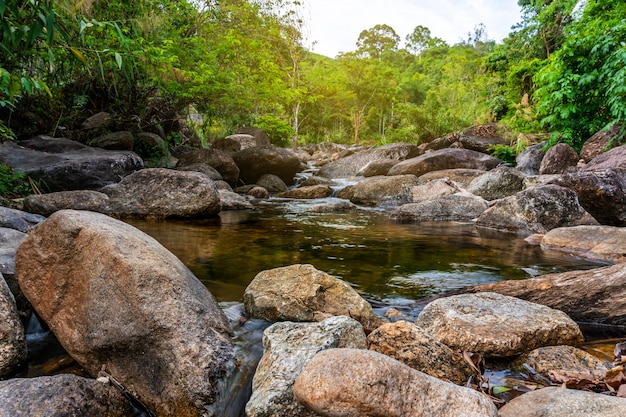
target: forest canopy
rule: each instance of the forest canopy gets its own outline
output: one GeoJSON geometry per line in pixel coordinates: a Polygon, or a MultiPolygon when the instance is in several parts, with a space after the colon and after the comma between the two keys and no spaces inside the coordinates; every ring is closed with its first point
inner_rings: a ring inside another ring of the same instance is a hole
{"type": "Polygon", "coordinates": [[[181,133],[176,121],[186,121],[206,144],[247,124],[265,128],[276,143],[285,146],[328,141],[352,143],[426,142],[480,123],[497,121],[518,133],[550,133],[551,143],[563,141],[579,149],[592,134],[626,120],[626,3],[606,0],[519,0],[523,17],[502,42],[494,42],[480,21],[465,40],[451,46],[420,24],[404,40],[385,22],[362,30],[353,50],[332,58],[310,52],[303,10],[306,0],[55,0],[0,0],[0,136],[4,138],[26,138],[32,134],[79,135],[82,120],[102,110],[114,114],[117,129],[134,130],[160,124],[173,139],[181,133]]]}

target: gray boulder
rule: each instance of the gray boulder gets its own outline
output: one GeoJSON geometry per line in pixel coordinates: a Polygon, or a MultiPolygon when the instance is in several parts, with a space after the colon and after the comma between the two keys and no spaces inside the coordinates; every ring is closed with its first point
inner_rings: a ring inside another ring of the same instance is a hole
{"type": "Polygon", "coordinates": [[[15,379],[0,381],[0,417],[31,417],[36,416],[57,417],[80,417],[91,416],[124,417],[134,415],[132,407],[123,395],[114,387],[106,383],[70,374],[51,376],[44,376],[35,378],[15,379]]]}
{"type": "Polygon", "coordinates": [[[490,201],[507,197],[515,194],[523,190],[523,181],[525,176],[520,170],[504,166],[498,167],[486,173],[475,179],[468,185],[467,190],[471,193],[490,201]]]}
{"type": "Polygon", "coordinates": [[[572,189],[577,195],[581,206],[601,224],[612,226],[626,226],[626,178],[623,172],[610,169],[596,171],[585,171],[563,175],[549,182],[549,183],[572,189]]]}
{"type": "Polygon", "coordinates": [[[209,165],[205,163],[197,162],[199,163],[194,163],[189,165],[181,166],[177,166],[176,169],[182,171],[193,171],[200,172],[206,175],[214,181],[218,181],[223,180],[222,176],[216,169],[209,165]]]}
{"type": "Polygon", "coordinates": [[[412,175],[399,175],[394,177],[385,176],[369,177],[348,188],[344,189],[338,197],[344,198],[348,198],[352,203],[361,205],[372,206],[378,205],[384,202],[388,204],[396,197],[400,202],[406,200],[411,188],[419,184],[416,176],[412,175]]]}
{"type": "Polygon", "coordinates": [[[96,137],[87,141],[87,145],[93,147],[111,150],[126,150],[130,151],[133,150],[134,142],[134,138],[132,132],[126,131],[119,131],[96,137]]]}
{"type": "Polygon", "coordinates": [[[104,187],[100,191],[109,197],[105,212],[113,216],[122,218],[129,217],[152,217],[159,218],[204,217],[217,215],[221,209],[219,194],[212,180],[205,175],[198,172],[173,170],[162,168],[155,168],[151,169],[144,169],[126,177],[119,183],[104,187]]]}
{"type": "Polygon", "coordinates": [[[502,407],[499,412],[499,417],[561,417],[565,416],[572,417],[622,417],[626,411],[626,399],[584,391],[553,387],[547,387],[521,395],[502,407]]]}
{"type": "Polygon", "coordinates": [[[251,417],[314,417],[319,415],[308,410],[296,402],[293,396],[293,386],[296,379],[306,364],[320,351],[332,348],[344,348],[367,349],[366,337],[362,326],[356,321],[347,316],[329,318],[319,323],[297,323],[287,322],[277,323],[266,329],[263,335],[263,345],[264,353],[258,365],[253,381],[251,398],[246,406],[246,416],[251,417]]]}
{"type": "Polygon", "coordinates": [[[254,209],[254,206],[244,197],[238,194],[231,191],[219,189],[218,191],[221,205],[221,211],[238,210],[243,210],[254,209]]]}
{"type": "Polygon", "coordinates": [[[474,372],[465,361],[459,352],[454,351],[434,338],[415,324],[404,321],[384,324],[368,335],[367,340],[370,349],[393,358],[414,369],[418,370],[436,378],[449,381],[456,384],[465,384],[474,372]]]}
{"type": "Polygon", "coordinates": [[[321,321],[332,316],[346,315],[353,318],[360,322],[368,333],[383,323],[383,319],[375,315],[370,304],[366,301],[347,283],[324,272],[315,269],[312,265],[298,264],[264,271],[256,275],[244,292],[243,300],[246,313],[249,317],[265,319],[271,321],[295,321],[300,322],[321,321]]]}
{"type": "MultiPolygon", "coordinates": [[[[14,302],[17,308],[20,319],[23,323],[27,323],[32,311],[30,304],[20,289],[16,276],[16,253],[18,248],[28,235],[14,229],[0,228],[0,273],[4,278],[8,287],[14,298],[14,302]]],[[[0,311],[0,316],[3,314],[0,311]]]]}
{"type": "Polygon", "coordinates": [[[546,143],[540,143],[528,147],[521,152],[516,158],[516,168],[528,176],[539,175],[541,167],[541,163],[545,155],[543,148],[546,143]]]}
{"type": "Polygon", "coordinates": [[[539,347],[554,345],[574,345],[583,342],[583,337],[578,325],[563,312],[516,298],[493,293],[476,293],[459,295],[437,299],[427,304],[414,323],[441,342],[455,350],[479,353],[486,356],[510,356],[530,351],[539,347]]]}
{"type": "Polygon", "coordinates": [[[462,168],[469,169],[489,170],[494,168],[500,164],[500,160],[483,153],[465,149],[452,148],[448,148],[430,152],[420,156],[402,161],[390,169],[387,176],[412,174],[418,176],[420,176],[433,171],[462,168]]]}
{"type": "Polygon", "coordinates": [[[24,199],[24,210],[44,216],[49,216],[53,213],[60,210],[67,209],[82,210],[98,212],[106,212],[109,201],[109,197],[105,194],[97,191],[89,190],[76,190],[72,191],[65,191],[43,194],[34,194],[29,196],[24,199]]]}
{"type": "Polygon", "coordinates": [[[389,159],[377,159],[379,160],[374,160],[368,163],[363,167],[356,173],[357,176],[370,177],[383,175],[387,175],[390,168],[396,165],[400,161],[389,159]]]}
{"type": "Polygon", "coordinates": [[[266,189],[270,193],[279,193],[288,191],[288,188],[284,181],[279,177],[275,175],[271,174],[265,174],[260,177],[255,184],[266,189]]]}
{"type": "Polygon", "coordinates": [[[409,222],[448,221],[470,221],[475,219],[481,215],[488,207],[488,203],[483,198],[476,196],[464,194],[454,194],[431,198],[426,198],[413,203],[405,204],[390,213],[390,217],[398,221],[409,222]]]}
{"type": "Polygon", "coordinates": [[[619,169],[623,170],[626,169],[626,145],[622,145],[603,153],[589,161],[583,170],[590,171],[597,171],[607,169],[619,169]]]}
{"type": "Polygon", "coordinates": [[[18,364],[26,358],[26,348],[24,331],[13,296],[3,277],[0,274],[0,377],[6,376],[12,372],[18,364]]]}
{"type": "Polygon", "coordinates": [[[482,175],[486,172],[485,170],[467,169],[459,168],[461,169],[449,169],[429,172],[418,177],[420,184],[427,183],[434,180],[445,179],[458,184],[465,188],[476,178],[482,175]]]}
{"type": "Polygon", "coordinates": [[[42,182],[49,191],[77,190],[82,189],[97,189],[109,184],[115,183],[131,173],[143,168],[143,162],[137,154],[129,151],[116,151],[93,148],[67,139],[40,137],[32,140],[22,142],[21,146],[9,141],[0,143],[0,161],[10,166],[16,171],[42,182]]]}
{"type": "Polygon", "coordinates": [[[231,156],[225,152],[218,149],[197,149],[193,148],[177,154],[178,162],[175,168],[180,169],[200,163],[214,168],[222,177],[222,179],[234,187],[238,185],[239,176],[240,172],[239,168],[231,156]]]}
{"type": "Polygon", "coordinates": [[[5,207],[0,207],[0,227],[14,229],[26,233],[46,218],[43,216],[5,207]]]}
{"type": "Polygon", "coordinates": [[[545,185],[538,187],[527,189],[513,196],[498,201],[491,207],[484,211],[477,221],[477,226],[516,233],[523,236],[528,236],[535,233],[545,233],[553,228],[597,223],[581,206],[575,192],[569,189],[553,185],[545,185]]]}
{"type": "Polygon", "coordinates": [[[364,417],[428,417],[432,416],[445,417],[498,417],[498,410],[488,397],[474,390],[439,380],[407,366],[396,360],[382,354],[369,350],[343,349],[328,349],[320,352],[305,366],[294,386],[294,395],[297,401],[307,408],[327,417],[359,416],[364,417]]]}
{"type": "Polygon", "coordinates": [[[294,184],[294,176],[301,170],[300,161],[294,154],[285,149],[272,146],[266,146],[260,147],[256,146],[242,150],[231,155],[240,170],[240,180],[245,184],[254,184],[265,174],[272,174],[278,176],[285,184],[290,185],[294,184]]]}
{"type": "Polygon", "coordinates": [[[17,275],[21,287],[41,318],[45,321],[68,353],[92,376],[96,376],[103,367],[141,401],[160,416],[216,416],[223,396],[223,379],[234,369],[234,355],[229,324],[218,304],[202,283],[178,259],[152,238],[128,224],[99,213],[65,210],[54,214],[29,235],[17,251],[17,275]]]}

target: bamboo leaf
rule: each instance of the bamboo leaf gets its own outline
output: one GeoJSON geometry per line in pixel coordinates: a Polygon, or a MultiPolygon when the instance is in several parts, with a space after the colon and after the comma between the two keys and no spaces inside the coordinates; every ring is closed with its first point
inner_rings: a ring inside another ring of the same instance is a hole
{"type": "Polygon", "coordinates": [[[77,58],[86,66],[88,65],[85,56],[79,50],[74,47],[70,47],[70,50],[75,57],[77,58]]]}
{"type": "Polygon", "coordinates": [[[120,69],[121,71],[123,62],[121,54],[117,52],[115,52],[115,59],[119,69],[120,69]]]}

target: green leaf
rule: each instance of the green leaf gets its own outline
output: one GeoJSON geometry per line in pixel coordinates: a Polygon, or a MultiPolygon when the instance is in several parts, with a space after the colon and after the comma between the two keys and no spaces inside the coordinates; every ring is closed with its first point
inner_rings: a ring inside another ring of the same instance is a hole
{"type": "Polygon", "coordinates": [[[493,386],[492,388],[492,392],[495,396],[496,395],[506,392],[510,391],[513,389],[502,386],[493,386]]]}
{"type": "Polygon", "coordinates": [[[122,69],[122,65],[123,63],[121,54],[117,52],[115,52],[114,56],[119,69],[121,70],[122,69]]]}

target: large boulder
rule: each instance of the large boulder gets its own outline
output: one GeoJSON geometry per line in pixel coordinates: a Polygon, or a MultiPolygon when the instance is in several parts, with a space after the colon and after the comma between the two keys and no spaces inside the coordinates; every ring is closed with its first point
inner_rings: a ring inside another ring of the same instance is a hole
{"type": "MultiPolygon", "coordinates": [[[[247,135],[251,136],[254,140],[254,144],[246,144],[247,147],[254,146],[271,146],[271,140],[263,130],[257,127],[249,126],[239,128],[234,135],[247,135]]],[[[242,142],[242,150],[244,146],[242,142]]]]}
{"type": "Polygon", "coordinates": [[[234,355],[228,322],[215,300],[205,287],[176,257],[148,235],[123,222],[98,213],[64,210],[54,214],[29,235],[17,251],[17,273],[20,285],[35,309],[70,355],[91,375],[96,376],[103,367],[150,409],[162,416],[214,416],[223,395],[222,380],[234,368],[234,355]]]}
{"type": "Polygon", "coordinates": [[[502,407],[499,412],[499,417],[561,417],[565,416],[572,417],[622,417],[626,412],[626,399],[584,391],[553,387],[547,387],[521,395],[502,407]]]}
{"type": "Polygon", "coordinates": [[[20,320],[14,298],[10,290],[3,277],[0,274],[0,377],[5,376],[12,372],[19,363],[26,358],[26,346],[25,342],[24,329],[20,320]]]}
{"type": "Polygon", "coordinates": [[[455,194],[438,197],[422,199],[414,203],[404,204],[392,212],[389,216],[393,219],[404,222],[454,221],[470,221],[475,219],[481,215],[488,207],[487,201],[480,197],[466,194],[455,194]]]}
{"type": "Polygon", "coordinates": [[[512,280],[472,287],[468,291],[488,291],[516,297],[563,311],[573,319],[579,322],[626,325],[626,263],[613,266],[598,268],[586,271],[573,271],[546,275],[524,280],[512,280]]]}
{"type": "Polygon", "coordinates": [[[70,374],[51,376],[45,376],[34,378],[11,379],[6,381],[0,381],[0,417],[31,417],[35,416],[58,417],[83,417],[88,416],[127,417],[133,415],[133,409],[125,397],[114,387],[107,383],[70,374]]]}
{"type": "Polygon", "coordinates": [[[511,141],[503,137],[508,133],[503,126],[500,126],[495,123],[489,123],[470,127],[461,133],[458,140],[463,148],[485,153],[489,153],[491,148],[496,145],[510,145],[511,141]]]}
{"type": "Polygon", "coordinates": [[[288,188],[284,181],[279,177],[275,175],[271,174],[262,175],[257,181],[256,184],[257,185],[264,188],[270,193],[277,193],[284,192],[288,191],[288,188]]]}
{"type": "Polygon", "coordinates": [[[386,176],[369,177],[346,189],[342,190],[342,192],[339,196],[345,198],[349,198],[352,203],[361,205],[374,206],[384,202],[388,203],[392,202],[396,199],[403,200],[402,195],[408,193],[410,188],[419,184],[416,176],[412,175],[402,175],[390,177],[386,176]]]}
{"type": "Polygon", "coordinates": [[[246,416],[251,417],[261,416],[266,417],[314,417],[319,415],[308,410],[296,402],[293,396],[293,386],[296,379],[306,364],[320,351],[332,348],[343,348],[366,349],[367,345],[366,337],[362,326],[356,321],[348,317],[332,317],[319,323],[299,323],[287,322],[277,323],[266,329],[263,335],[263,345],[264,353],[258,365],[253,380],[251,397],[246,406],[246,416]]]}
{"type": "Polygon", "coordinates": [[[464,149],[452,148],[448,148],[430,152],[420,156],[402,161],[390,169],[387,176],[412,174],[419,177],[429,172],[448,169],[457,169],[461,168],[470,169],[489,170],[494,168],[500,164],[500,160],[480,152],[464,149]]]}
{"type": "Polygon", "coordinates": [[[504,166],[498,167],[486,173],[475,179],[468,185],[467,190],[471,193],[490,201],[507,197],[515,194],[523,190],[523,183],[525,176],[520,170],[504,166]]]}
{"type": "Polygon", "coordinates": [[[570,189],[576,192],[581,206],[601,224],[613,226],[626,226],[626,178],[623,172],[618,171],[611,169],[596,171],[585,171],[563,175],[549,182],[570,189]]]}
{"type": "Polygon", "coordinates": [[[563,143],[558,143],[547,151],[542,160],[539,173],[542,175],[551,174],[563,174],[571,171],[575,171],[576,166],[579,160],[579,156],[573,148],[567,144],[563,143]]]}
{"type": "Polygon", "coordinates": [[[246,313],[249,317],[258,318],[274,321],[293,321],[300,322],[321,321],[332,316],[346,315],[353,318],[360,322],[368,333],[383,323],[382,319],[375,315],[370,304],[366,301],[349,285],[343,281],[315,268],[311,265],[303,264],[290,265],[260,272],[247,287],[244,293],[243,300],[246,313]]]}
{"type": "Polygon", "coordinates": [[[428,417],[432,416],[445,417],[498,417],[498,410],[488,397],[476,391],[439,380],[409,367],[394,359],[374,351],[349,349],[329,349],[320,352],[305,366],[294,386],[294,397],[304,406],[326,417],[358,416],[363,417],[428,417]]]}
{"type": "Polygon", "coordinates": [[[547,250],[557,250],[586,258],[614,262],[626,262],[626,229],[609,226],[576,226],[574,227],[557,228],[546,233],[542,239],[541,244],[542,249],[547,250]]]}
{"type": "Polygon", "coordinates": [[[111,133],[105,134],[91,139],[87,141],[87,145],[93,147],[111,150],[126,150],[130,151],[133,150],[134,142],[134,138],[132,132],[128,131],[119,131],[111,133]]]}
{"type": "Polygon", "coordinates": [[[459,352],[454,351],[434,338],[415,324],[404,321],[399,321],[394,323],[386,323],[368,335],[367,339],[370,349],[393,358],[412,368],[420,371],[439,379],[446,380],[456,384],[465,384],[473,373],[467,362],[463,358],[459,352]]]}
{"type": "Polygon", "coordinates": [[[225,152],[218,149],[189,149],[184,152],[177,154],[178,161],[176,165],[176,169],[183,169],[191,165],[200,164],[208,165],[217,171],[227,183],[234,187],[238,185],[240,170],[231,156],[225,152]]]}
{"type": "Polygon", "coordinates": [[[396,165],[400,161],[391,159],[378,159],[369,162],[356,173],[357,176],[370,177],[383,175],[387,175],[390,168],[396,165]]]}
{"type": "Polygon", "coordinates": [[[427,304],[414,323],[436,339],[453,349],[478,353],[488,356],[511,356],[545,346],[567,344],[573,345],[583,342],[583,337],[578,325],[563,312],[516,298],[493,293],[480,293],[476,294],[464,294],[437,299],[427,304]]]}
{"type": "Polygon", "coordinates": [[[16,171],[39,181],[50,191],[76,190],[83,189],[97,189],[107,185],[115,183],[127,175],[143,168],[143,162],[137,154],[129,151],[116,151],[93,148],[68,139],[41,137],[22,142],[21,146],[9,141],[0,143],[0,161],[10,166],[16,171]]]}
{"type": "Polygon", "coordinates": [[[591,160],[618,145],[616,138],[622,128],[622,123],[616,123],[608,130],[602,130],[596,133],[584,143],[579,156],[586,162],[590,162],[591,160]]]}
{"type": "Polygon", "coordinates": [[[477,226],[487,228],[506,231],[526,236],[536,233],[545,233],[554,228],[597,223],[581,206],[575,192],[569,189],[555,185],[545,185],[526,190],[498,201],[491,207],[482,213],[477,222],[477,226]]]}
{"type": "Polygon", "coordinates": [[[294,177],[301,169],[299,160],[294,154],[287,150],[282,148],[271,146],[266,146],[260,147],[256,146],[236,152],[232,156],[240,171],[240,180],[245,184],[255,184],[264,174],[272,174],[278,176],[285,184],[290,185],[294,184],[294,177]]]}
{"type": "Polygon", "coordinates": [[[105,212],[116,217],[144,217],[167,218],[194,217],[204,217],[217,215],[221,209],[219,194],[212,180],[205,175],[198,172],[173,170],[162,168],[155,168],[151,169],[145,169],[126,177],[119,183],[102,188],[101,192],[108,196],[108,201],[105,212]]]}
{"type": "Polygon", "coordinates": [[[603,153],[589,161],[583,170],[590,171],[597,171],[607,169],[626,169],[626,145],[622,145],[603,153]]]}
{"type": "Polygon", "coordinates": [[[347,178],[355,176],[363,171],[373,162],[382,160],[391,161],[399,161],[419,155],[421,153],[416,146],[406,143],[396,143],[374,148],[361,150],[336,160],[325,165],[319,170],[318,175],[327,178],[347,178]]]}
{"type": "Polygon", "coordinates": [[[420,184],[427,183],[434,180],[445,179],[456,183],[466,188],[474,179],[484,174],[487,171],[483,170],[469,169],[460,168],[458,169],[449,169],[429,172],[418,177],[420,184]]]}

